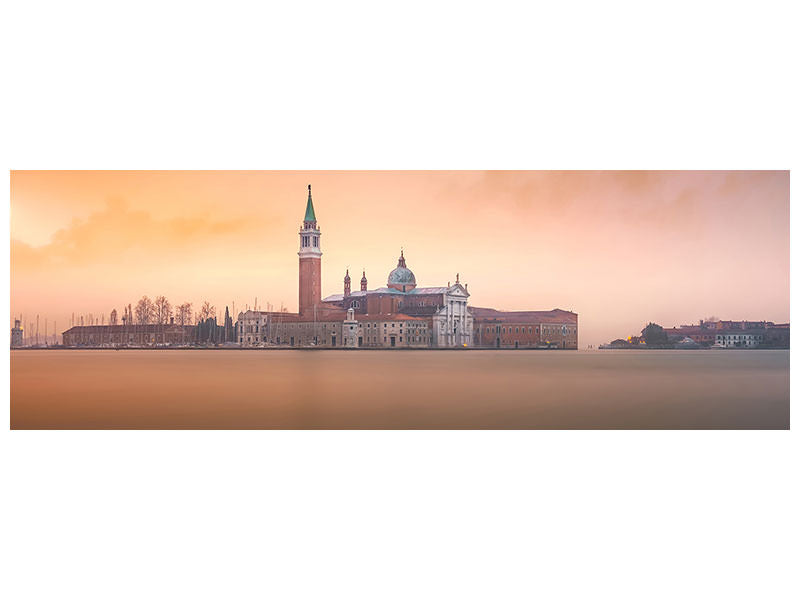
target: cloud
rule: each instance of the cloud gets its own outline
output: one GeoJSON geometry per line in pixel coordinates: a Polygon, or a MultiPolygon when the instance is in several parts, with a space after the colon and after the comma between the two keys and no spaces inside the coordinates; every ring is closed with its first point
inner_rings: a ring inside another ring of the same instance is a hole
{"type": "Polygon", "coordinates": [[[103,210],[94,213],[84,220],[76,219],[67,227],[53,233],[50,243],[40,246],[33,246],[12,237],[11,244],[11,268],[24,269],[41,269],[98,264],[119,264],[126,259],[180,254],[210,246],[226,238],[230,238],[254,228],[254,224],[246,218],[226,219],[216,219],[203,215],[194,215],[161,219],[145,210],[129,208],[124,199],[110,198],[103,210]]]}

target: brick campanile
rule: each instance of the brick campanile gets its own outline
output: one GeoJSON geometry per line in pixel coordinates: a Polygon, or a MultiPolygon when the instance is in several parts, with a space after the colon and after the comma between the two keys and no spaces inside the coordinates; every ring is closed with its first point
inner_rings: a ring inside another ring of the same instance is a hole
{"type": "Polygon", "coordinates": [[[308,185],[308,194],[307,205],[302,228],[299,233],[300,238],[299,263],[299,313],[304,314],[310,313],[321,300],[321,253],[320,239],[321,233],[317,224],[311,194],[311,185],[308,185]]]}

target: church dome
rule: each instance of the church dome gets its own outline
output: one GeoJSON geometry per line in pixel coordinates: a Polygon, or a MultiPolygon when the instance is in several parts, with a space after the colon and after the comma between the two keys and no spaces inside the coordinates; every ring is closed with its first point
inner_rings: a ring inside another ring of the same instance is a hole
{"type": "Polygon", "coordinates": [[[401,255],[398,261],[398,266],[389,273],[387,286],[402,291],[408,291],[416,287],[416,282],[415,277],[412,271],[406,267],[406,265],[402,250],[401,251],[401,255]]]}
{"type": "Polygon", "coordinates": [[[388,279],[388,285],[397,284],[416,285],[415,277],[413,273],[410,269],[403,267],[398,267],[390,272],[388,279]]]}

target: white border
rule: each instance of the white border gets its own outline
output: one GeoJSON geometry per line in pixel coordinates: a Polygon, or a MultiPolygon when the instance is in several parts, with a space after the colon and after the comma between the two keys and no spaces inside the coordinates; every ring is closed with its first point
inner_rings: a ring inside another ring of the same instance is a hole
{"type": "MultiPolygon", "coordinates": [[[[797,598],[797,436],[793,432],[8,432],[7,423],[0,439],[6,550],[1,590],[9,598],[176,598],[262,597],[291,598],[797,598]]],[[[789,169],[796,165],[796,16],[793,2],[763,2],[756,6],[709,2],[638,3],[338,3],[206,5],[147,1],[135,4],[29,2],[7,6],[2,48],[5,72],[2,148],[5,169],[145,168],[242,169],[420,168],[587,169],[789,169]]]]}

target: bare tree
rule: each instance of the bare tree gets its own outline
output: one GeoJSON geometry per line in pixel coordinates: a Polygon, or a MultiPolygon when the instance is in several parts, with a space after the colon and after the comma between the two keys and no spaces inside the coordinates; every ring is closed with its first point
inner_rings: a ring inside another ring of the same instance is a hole
{"type": "Polygon", "coordinates": [[[173,313],[171,303],[163,295],[157,297],[154,302],[154,312],[155,322],[158,324],[167,324],[173,313]]]}
{"type": "Polygon", "coordinates": [[[178,324],[183,326],[186,325],[191,325],[192,317],[192,304],[187,302],[182,304],[177,307],[176,312],[176,319],[178,324]]]}
{"type": "Polygon", "coordinates": [[[199,320],[204,321],[208,319],[216,316],[215,307],[208,302],[209,301],[204,301],[201,307],[199,315],[199,320]]]}
{"type": "Polygon", "coordinates": [[[109,323],[109,325],[113,325],[111,326],[117,325],[117,313],[116,309],[113,309],[110,314],[109,323]]]}
{"type": "Polygon", "coordinates": [[[135,310],[135,315],[137,324],[143,325],[151,323],[154,317],[154,306],[152,301],[147,296],[143,296],[137,303],[135,310]]]}

